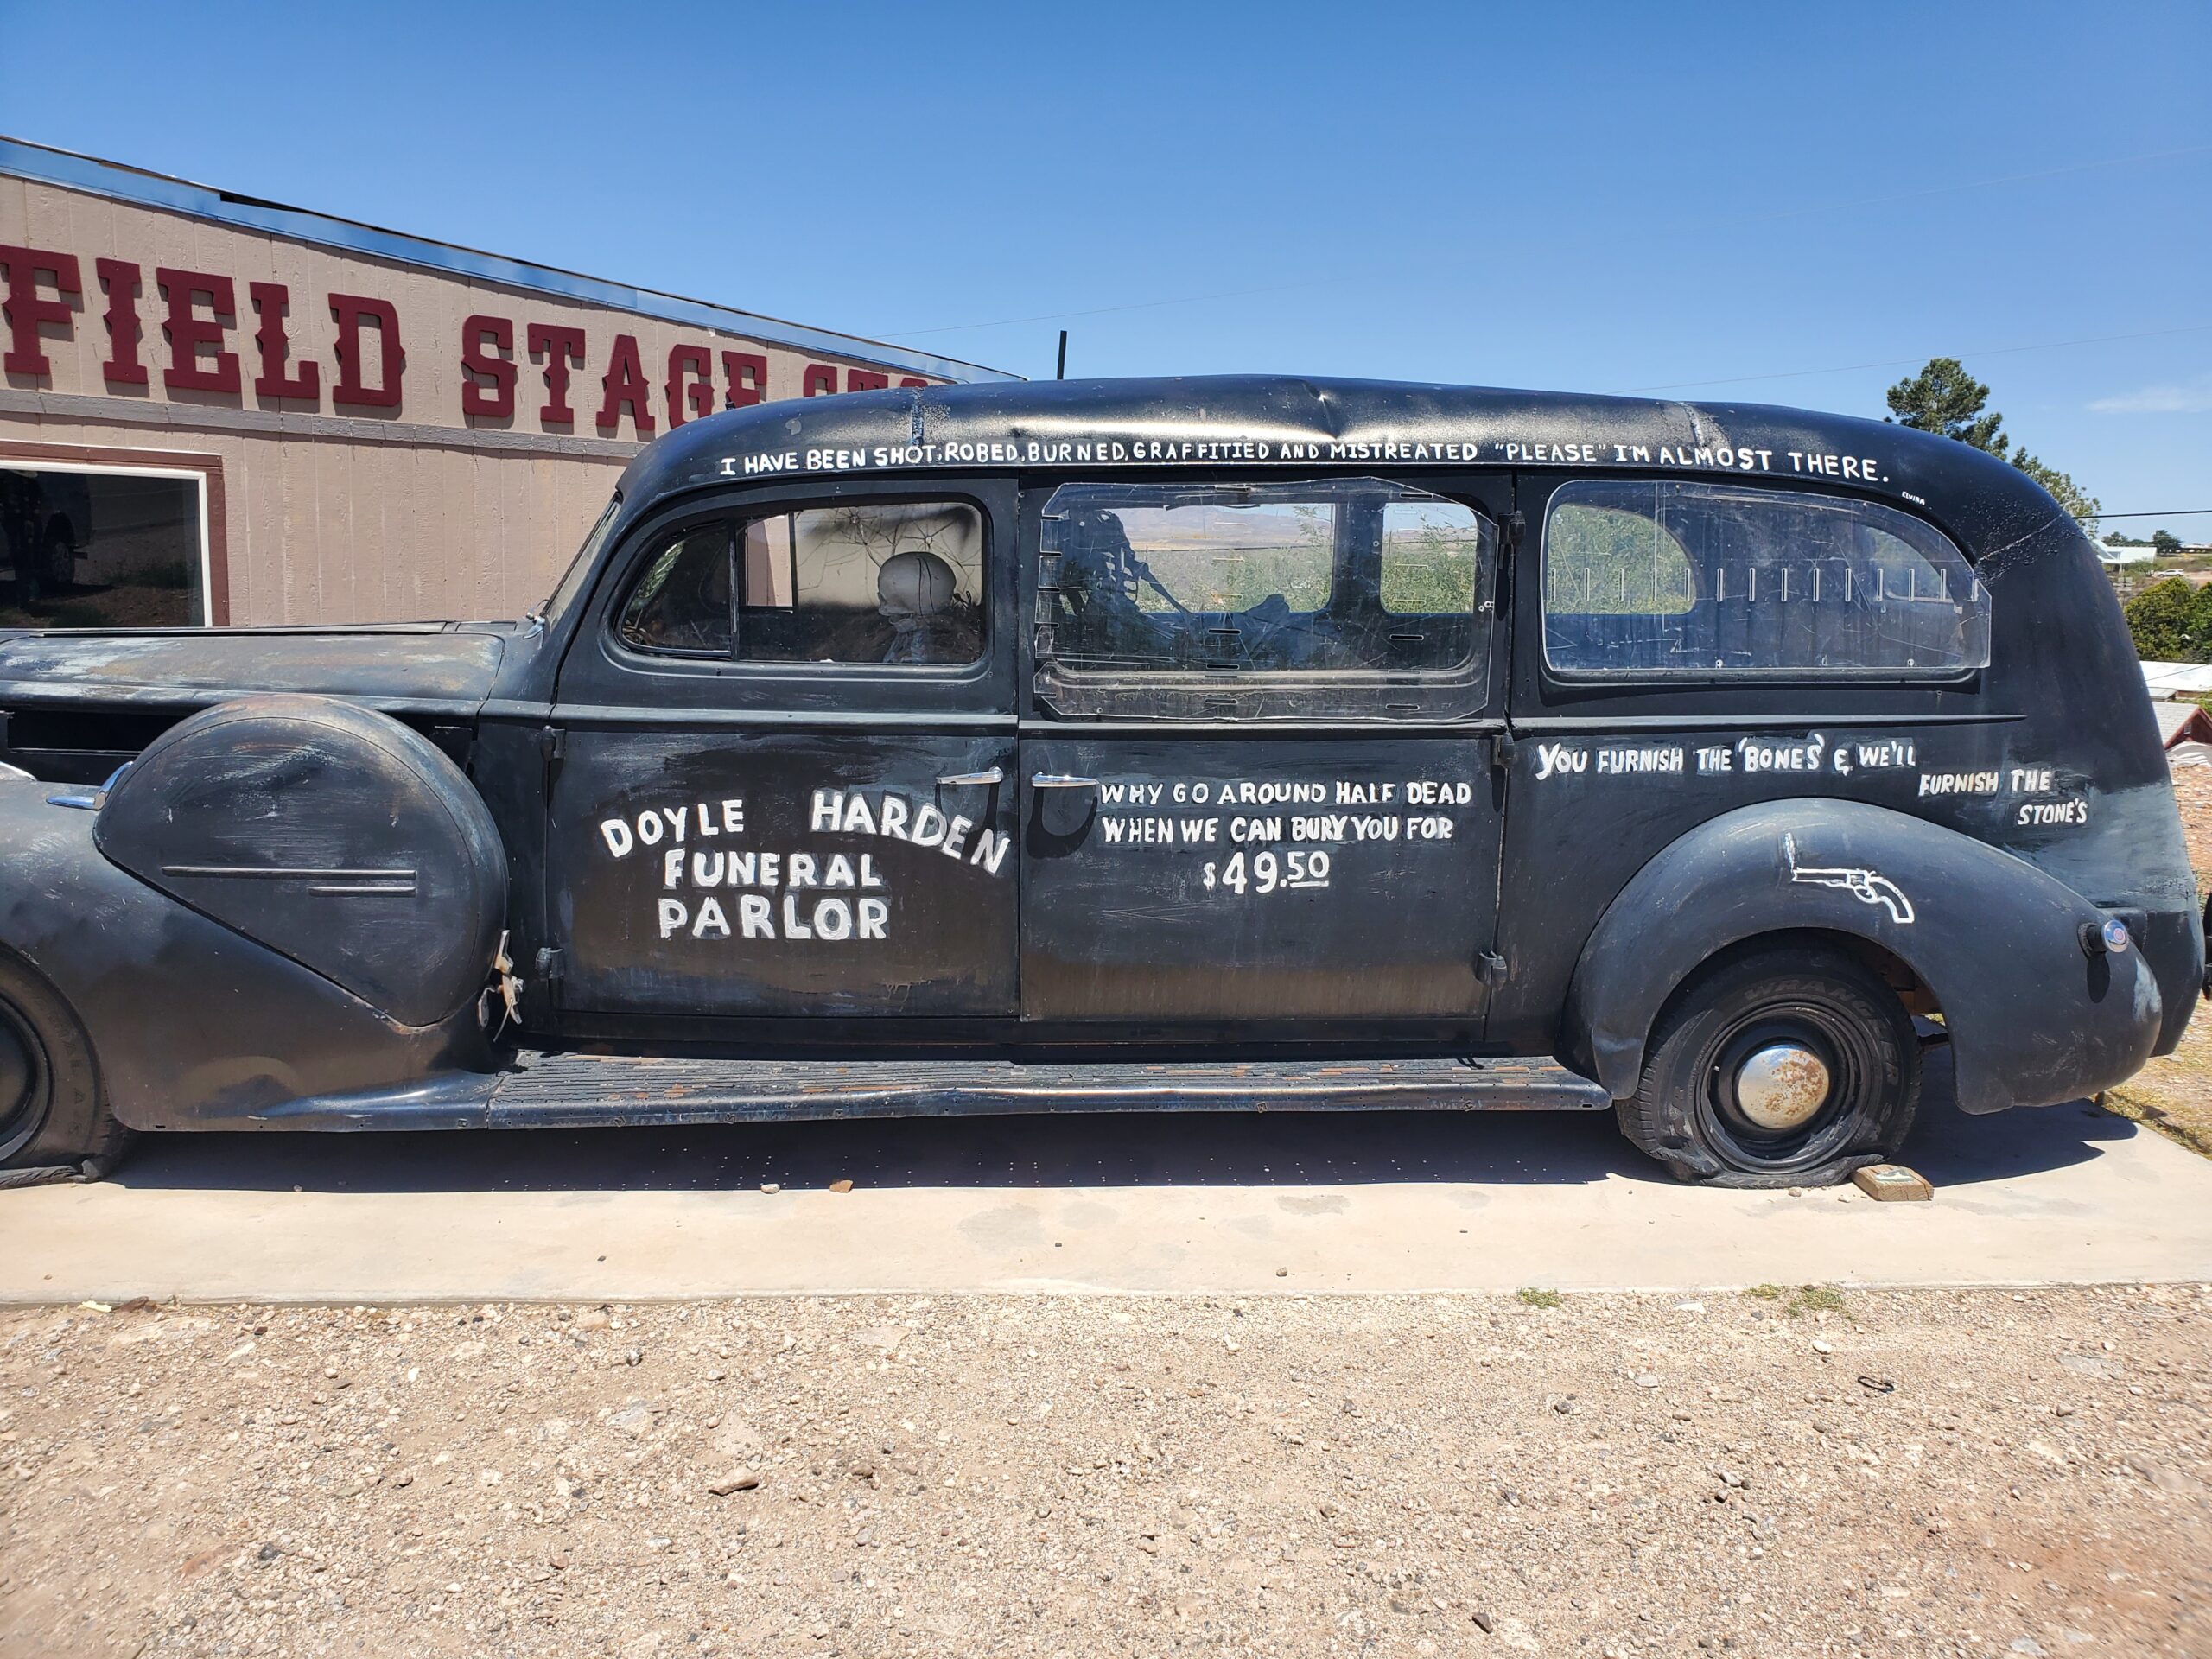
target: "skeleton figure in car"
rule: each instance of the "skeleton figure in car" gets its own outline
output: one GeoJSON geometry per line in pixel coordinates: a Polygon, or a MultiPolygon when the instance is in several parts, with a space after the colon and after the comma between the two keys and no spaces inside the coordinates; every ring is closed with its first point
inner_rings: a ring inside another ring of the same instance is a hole
{"type": "Polygon", "coordinates": [[[1060,568],[1059,608],[1069,634],[1068,646],[1074,654],[1161,654],[1170,639],[1165,628],[1139,607],[1139,590],[1148,587],[1182,617],[1192,613],[1157,578],[1135,551],[1121,518],[1113,512],[1093,508],[1070,512],[1063,522],[1059,533],[1060,568]]]}
{"type": "Polygon", "coordinates": [[[893,632],[880,660],[887,664],[963,664],[974,661],[981,651],[980,620],[974,606],[958,598],[957,573],[943,558],[928,550],[909,550],[887,558],[878,571],[878,612],[893,632]]]}

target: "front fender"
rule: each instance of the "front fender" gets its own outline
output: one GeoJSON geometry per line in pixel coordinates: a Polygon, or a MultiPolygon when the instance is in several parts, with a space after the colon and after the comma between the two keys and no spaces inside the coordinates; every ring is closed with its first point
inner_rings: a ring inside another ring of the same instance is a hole
{"type": "Polygon", "coordinates": [[[1702,963],[1726,948],[1768,933],[1810,931],[1866,938],[1905,962],[1935,993],[1952,1040],[1960,1107],[1975,1113],[2074,1099],[2124,1080],[2152,1055],[2163,1013],[2158,987],[2138,950],[2091,957],[2082,949],[2082,929],[2106,916],[2082,895],[2025,861],[1947,829],[1862,802],[1799,799],[1751,806],[1713,818],[1671,843],[1637,872],[1602,916],[1586,944],[1569,989],[1565,1049],[1620,1099],[1635,1092],[1650,1032],[1669,995],[1702,963]]]}

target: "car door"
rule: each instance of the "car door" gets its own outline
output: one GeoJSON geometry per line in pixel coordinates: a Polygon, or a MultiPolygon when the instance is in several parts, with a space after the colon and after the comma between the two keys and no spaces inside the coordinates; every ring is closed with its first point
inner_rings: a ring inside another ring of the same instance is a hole
{"type": "Polygon", "coordinates": [[[1013,658],[1012,486],[997,480],[751,488],[689,497],[640,523],[614,557],[562,665],[550,740],[547,912],[559,946],[563,1015],[997,1016],[1015,1010],[1018,884],[1013,658]]]}
{"type": "Polygon", "coordinates": [[[1023,728],[1022,1017],[1031,1022],[1111,1020],[1171,1028],[1230,1023],[1278,1037],[1319,1035],[1326,1023],[1428,1022],[1465,1037],[1481,1024],[1496,917],[1503,782],[1491,766],[1502,652],[1494,645],[1498,508],[1473,481],[1451,493],[1374,479],[1136,483],[1069,479],[1025,499],[1033,627],[1030,713],[1023,728]]]}

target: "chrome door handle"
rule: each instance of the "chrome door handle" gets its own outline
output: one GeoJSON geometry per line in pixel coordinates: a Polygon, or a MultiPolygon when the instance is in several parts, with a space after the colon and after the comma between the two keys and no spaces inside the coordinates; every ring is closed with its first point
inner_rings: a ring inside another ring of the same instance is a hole
{"type": "Polygon", "coordinates": [[[1001,768],[995,766],[982,772],[940,775],[936,781],[940,786],[988,786],[999,785],[1004,781],[1004,774],[1001,768]]]}
{"type": "Polygon", "coordinates": [[[1065,774],[1036,773],[1032,775],[1030,782],[1033,788],[1098,788],[1098,780],[1093,778],[1065,774]]]}

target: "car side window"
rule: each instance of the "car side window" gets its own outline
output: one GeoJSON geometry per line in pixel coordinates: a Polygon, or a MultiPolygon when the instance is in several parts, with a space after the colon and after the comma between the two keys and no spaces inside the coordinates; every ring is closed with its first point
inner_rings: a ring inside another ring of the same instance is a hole
{"type": "Polygon", "coordinates": [[[637,653],[760,663],[965,666],[980,659],[983,650],[985,546],[982,515],[967,502],[872,502],[712,518],[670,531],[649,553],[619,613],[615,632],[625,647],[637,653]]]}
{"type": "Polygon", "coordinates": [[[1382,480],[1360,479],[1261,485],[1064,484],[1044,508],[1039,607],[1041,651],[1065,676],[1130,676],[1425,675],[1467,670],[1488,643],[1480,601],[1495,549],[1491,523],[1464,505],[1382,480]]]}
{"type": "Polygon", "coordinates": [[[631,650],[654,654],[729,658],[735,628],[730,583],[732,527],[727,521],[712,521],[671,535],[652,552],[622,613],[618,633],[631,650]]]}
{"type": "Polygon", "coordinates": [[[1547,511],[1541,552],[1545,662],[1551,671],[1571,677],[1776,675],[1891,679],[1948,677],[1988,665],[1990,596],[1960,550],[1935,528],[1893,508],[1845,498],[1697,483],[1592,480],[1570,482],[1555,492],[1547,511]]]}

